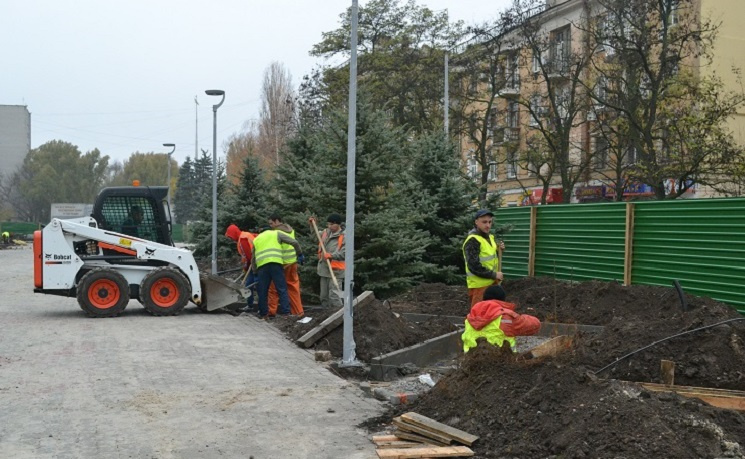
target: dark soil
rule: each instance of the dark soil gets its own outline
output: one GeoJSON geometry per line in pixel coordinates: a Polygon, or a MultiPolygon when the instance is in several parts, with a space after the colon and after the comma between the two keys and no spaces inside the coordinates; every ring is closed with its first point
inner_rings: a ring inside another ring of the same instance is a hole
{"type": "MultiPolygon", "coordinates": [[[[688,296],[689,309],[684,312],[676,292],[671,288],[640,286],[624,287],[616,283],[601,282],[567,283],[546,278],[527,279],[505,282],[509,300],[518,303],[518,311],[530,313],[545,321],[605,326],[601,333],[579,333],[571,350],[553,359],[528,360],[484,343],[460,359],[459,369],[440,380],[430,393],[402,411],[415,411],[480,436],[474,447],[477,458],[533,458],[540,457],[583,458],[696,458],[745,457],[745,417],[742,412],[714,408],[697,400],[666,393],[651,393],[628,381],[659,382],[660,359],[675,361],[675,385],[745,390],[745,319],[690,333],[685,332],[731,319],[743,318],[731,307],[707,298],[688,296]]],[[[421,286],[407,296],[390,300],[394,310],[464,316],[467,312],[465,287],[421,286]],[[427,289],[438,292],[428,296],[427,289]]]]}
{"type": "MultiPolygon", "coordinates": [[[[422,323],[413,322],[393,312],[387,304],[376,299],[355,311],[353,331],[356,359],[367,364],[371,359],[448,333],[458,328],[445,318],[434,318],[422,323]]],[[[305,313],[314,320],[306,324],[299,324],[296,319],[279,318],[274,321],[275,325],[289,335],[289,339],[296,340],[321,323],[335,311],[310,309],[305,313]]],[[[343,351],[343,326],[339,326],[314,345],[315,350],[329,350],[334,358],[341,358],[343,351]]]]}

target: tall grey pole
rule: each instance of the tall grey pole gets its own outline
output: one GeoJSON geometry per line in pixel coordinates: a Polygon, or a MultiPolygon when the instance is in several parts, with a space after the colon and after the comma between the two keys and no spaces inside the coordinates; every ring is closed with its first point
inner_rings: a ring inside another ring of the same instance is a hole
{"type": "Polygon", "coordinates": [[[171,156],[175,151],[177,145],[170,143],[164,143],[163,146],[168,147],[172,147],[172,151],[167,154],[167,184],[168,188],[167,199],[169,209],[169,213],[172,212],[171,191],[171,156]]]}
{"type": "Polygon", "coordinates": [[[446,50],[444,58],[444,105],[443,109],[444,111],[444,125],[445,135],[448,136],[449,126],[449,54],[446,50]]]}
{"type": "Polygon", "coordinates": [[[194,99],[195,105],[195,153],[194,160],[196,161],[198,158],[198,107],[199,105],[196,94],[194,99]]]}
{"type": "Polygon", "coordinates": [[[213,169],[212,174],[212,231],[211,274],[217,275],[217,256],[216,252],[217,242],[217,157],[216,153],[217,147],[217,109],[223,104],[225,97],[225,92],[222,90],[207,90],[205,94],[213,96],[222,96],[221,102],[213,106],[213,158],[212,165],[213,169]]]}
{"type": "Polygon", "coordinates": [[[353,306],[354,242],[355,198],[356,148],[356,106],[357,84],[357,47],[358,39],[357,35],[358,21],[358,0],[353,0],[351,10],[351,46],[349,96],[347,172],[346,215],[345,245],[346,249],[345,253],[344,306],[343,339],[343,347],[342,364],[349,366],[359,365],[355,357],[355,344],[353,336],[353,306]]]}

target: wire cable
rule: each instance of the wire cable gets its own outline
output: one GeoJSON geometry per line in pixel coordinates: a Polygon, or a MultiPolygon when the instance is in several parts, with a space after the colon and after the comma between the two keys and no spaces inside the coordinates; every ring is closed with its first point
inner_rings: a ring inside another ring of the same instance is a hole
{"type": "Polygon", "coordinates": [[[613,362],[594,372],[595,376],[596,375],[609,368],[615,365],[621,361],[637,353],[647,349],[667,340],[677,337],[696,332],[711,328],[728,323],[732,322],[745,320],[745,317],[730,319],[710,325],[701,327],[691,330],[666,337],[625,355],[617,359],[613,362]]]}

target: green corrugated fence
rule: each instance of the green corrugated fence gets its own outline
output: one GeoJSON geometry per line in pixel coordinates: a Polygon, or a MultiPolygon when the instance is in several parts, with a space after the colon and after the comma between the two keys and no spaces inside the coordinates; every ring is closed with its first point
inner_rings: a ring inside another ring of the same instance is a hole
{"type": "Polygon", "coordinates": [[[515,225],[513,232],[506,235],[503,269],[507,277],[546,276],[579,281],[594,279],[646,285],[672,286],[672,280],[678,280],[686,292],[701,296],[707,296],[733,305],[745,314],[745,199],[738,198],[642,202],[559,205],[499,209],[495,216],[497,225],[509,223],[515,225]],[[535,213],[535,225],[531,225],[531,211],[535,213]],[[531,233],[535,242],[531,248],[531,233]]]}

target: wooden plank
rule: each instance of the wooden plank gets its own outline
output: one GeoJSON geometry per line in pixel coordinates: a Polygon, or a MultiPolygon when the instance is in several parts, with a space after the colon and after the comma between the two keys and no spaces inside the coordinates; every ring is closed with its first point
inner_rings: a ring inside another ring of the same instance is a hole
{"type": "Polygon", "coordinates": [[[406,440],[429,444],[435,446],[448,446],[451,444],[449,442],[445,443],[437,441],[425,436],[414,433],[409,431],[401,430],[397,430],[395,435],[402,439],[406,439],[406,440]]]}
{"type": "Polygon", "coordinates": [[[479,438],[479,437],[455,428],[414,412],[411,412],[400,415],[401,420],[408,424],[412,424],[418,427],[424,428],[437,434],[469,446],[479,438]]]}
{"type": "Polygon", "coordinates": [[[400,416],[393,419],[392,423],[401,430],[412,432],[421,436],[423,436],[436,441],[444,445],[449,445],[452,441],[450,437],[432,431],[419,426],[408,423],[402,420],[400,416]]]}
{"type": "Polygon", "coordinates": [[[399,441],[390,442],[378,444],[375,446],[379,449],[394,449],[413,448],[422,447],[426,445],[420,442],[412,441],[401,440],[399,441]]]}
{"type": "MultiPolygon", "coordinates": [[[[343,323],[344,309],[343,307],[330,316],[319,325],[305,334],[297,340],[297,343],[306,348],[310,347],[334,329],[343,323]]],[[[375,299],[374,295],[372,291],[365,291],[356,298],[353,303],[353,307],[360,308],[371,302],[375,299]]]]}
{"type": "Polygon", "coordinates": [[[663,384],[670,386],[674,385],[675,362],[667,360],[661,360],[661,365],[660,369],[661,373],[661,380],[663,384]]]}
{"type": "Polygon", "coordinates": [[[527,351],[524,355],[528,358],[539,358],[543,357],[554,356],[567,349],[572,346],[573,338],[570,336],[564,335],[560,335],[546,341],[527,351]]]}
{"type": "Polygon", "coordinates": [[[380,459],[410,459],[423,458],[446,457],[470,457],[474,455],[473,451],[469,448],[465,446],[459,446],[439,447],[431,446],[433,447],[396,449],[379,449],[376,451],[380,459]]]}
{"type": "Polygon", "coordinates": [[[643,387],[654,392],[674,392],[682,396],[693,398],[697,398],[713,406],[721,408],[741,411],[745,411],[745,391],[730,390],[724,389],[715,389],[685,386],[668,385],[652,383],[638,383],[643,387]]]}
{"type": "Polygon", "coordinates": [[[378,444],[378,442],[383,442],[398,441],[402,439],[397,436],[392,434],[388,434],[390,435],[376,435],[372,436],[372,439],[373,443],[378,444]]]}
{"type": "Polygon", "coordinates": [[[626,206],[625,235],[624,246],[624,286],[630,286],[632,282],[633,256],[633,245],[634,219],[635,207],[634,203],[628,202],[626,206]]]}
{"type": "Polygon", "coordinates": [[[535,263],[536,253],[535,248],[536,244],[537,208],[536,206],[531,206],[530,213],[529,245],[528,270],[528,276],[532,278],[535,274],[535,263]]]}

